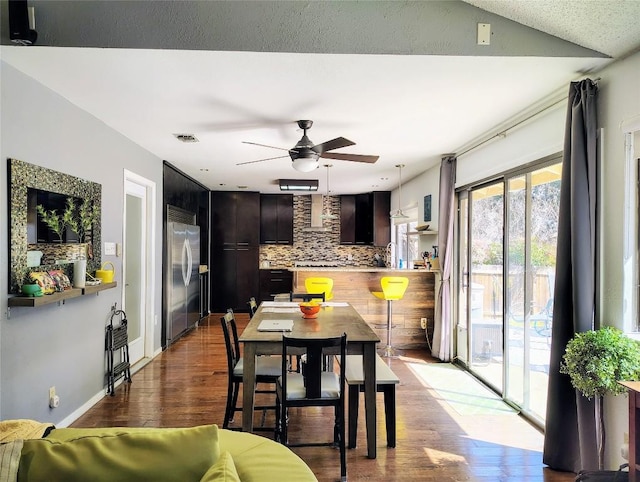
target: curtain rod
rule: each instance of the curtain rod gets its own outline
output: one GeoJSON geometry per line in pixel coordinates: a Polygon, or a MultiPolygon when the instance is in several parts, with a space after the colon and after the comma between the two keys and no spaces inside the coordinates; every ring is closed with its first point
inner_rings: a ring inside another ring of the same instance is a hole
{"type": "MultiPolygon", "coordinates": [[[[498,137],[502,138],[506,137],[507,132],[524,123],[555,106],[558,104],[567,100],[568,96],[565,96],[560,99],[550,104],[521,120],[497,133],[489,137],[466,149],[462,152],[455,155],[455,157],[460,157],[473,150],[477,148],[498,137]]],[[[596,84],[602,79],[599,77],[591,81],[596,84]]]]}

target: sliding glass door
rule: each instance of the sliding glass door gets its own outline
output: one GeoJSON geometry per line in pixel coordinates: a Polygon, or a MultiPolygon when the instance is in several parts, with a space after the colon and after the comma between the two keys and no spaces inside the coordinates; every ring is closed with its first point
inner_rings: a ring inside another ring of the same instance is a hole
{"type": "Polygon", "coordinates": [[[540,424],[544,422],[549,362],[558,214],[561,176],[561,162],[554,158],[529,169],[507,174],[491,182],[473,187],[458,193],[458,258],[457,349],[459,359],[478,377],[540,424]]]}
{"type": "Polygon", "coordinates": [[[472,189],[469,194],[469,274],[468,295],[469,325],[468,336],[469,340],[470,370],[499,392],[502,393],[503,381],[504,346],[503,335],[503,292],[502,287],[504,240],[504,182],[500,181],[472,189]]]}
{"type": "Polygon", "coordinates": [[[507,295],[507,338],[508,354],[506,398],[514,402],[533,418],[542,422],[545,414],[549,364],[553,302],[552,296],[555,282],[555,264],[560,192],[561,163],[555,163],[508,179],[507,216],[507,282],[505,287],[507,295]]]}

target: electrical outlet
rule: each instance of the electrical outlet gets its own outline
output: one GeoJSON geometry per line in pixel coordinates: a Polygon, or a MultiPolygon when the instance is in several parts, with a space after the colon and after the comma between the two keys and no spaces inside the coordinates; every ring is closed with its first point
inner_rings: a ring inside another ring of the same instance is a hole
{"type": "Polygon", "coordinates": [[[426,317],[422,317],[420,321],[421,327],[422,329],[426,329],[427,325],[427,319],[426,317]]]}
{"type": "Polygon", "coordinates": [[[60,401],[59,396],[56,395],[56,393],[55,386],[53,386],[49,388],[49,407],[52,408],[57,408],[59,405],[60,401]]]}

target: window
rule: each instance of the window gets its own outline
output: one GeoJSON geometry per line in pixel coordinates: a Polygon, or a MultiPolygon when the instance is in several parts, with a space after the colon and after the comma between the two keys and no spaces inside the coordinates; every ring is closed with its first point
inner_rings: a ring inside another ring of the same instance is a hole
{"type": "Polygon", "coordinates": [[[419,251],[419,238],[416,232],[417,221],[409,219],[404,222],[394,224],[392,240],[395,245],[395,249],[392,254],[392,266],[401,269],[413,269],[413,260],[421,259],[419,251]]]}

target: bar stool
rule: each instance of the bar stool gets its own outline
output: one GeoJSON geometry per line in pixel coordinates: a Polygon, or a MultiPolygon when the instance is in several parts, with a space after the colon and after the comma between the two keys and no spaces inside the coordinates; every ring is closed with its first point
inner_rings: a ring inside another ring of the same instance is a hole
{"type": "Polygon", "coordinates": [[[382,292],[372,292],[372,294],[378,298],[383,299],[387,301],[387,345],[384,350],[382,356],[387,357],[391,357],[395,356],[395,351],[392,346],[392,303],[393,301],[402,299],[410,280],[406,277],[396,277],[390,276],[381,278],[381,284],[382,292]]]}
{"type": "Polygon", "coordinates": [[[310,277],[305,280],[305,288],[308,293],[325,293],[325,301],[331,300],[333,297],[332,291],[333,285],[333,279],[326,277],[310,277]]]}

